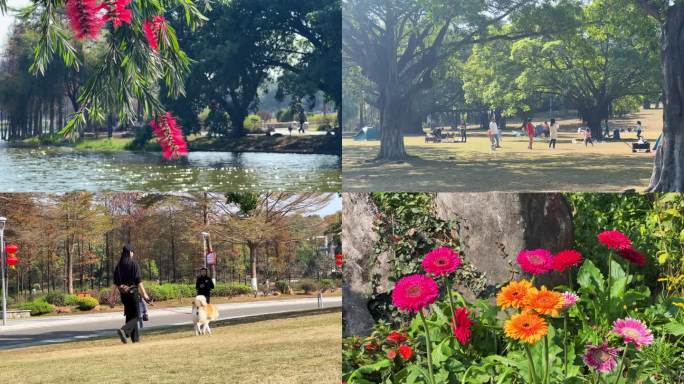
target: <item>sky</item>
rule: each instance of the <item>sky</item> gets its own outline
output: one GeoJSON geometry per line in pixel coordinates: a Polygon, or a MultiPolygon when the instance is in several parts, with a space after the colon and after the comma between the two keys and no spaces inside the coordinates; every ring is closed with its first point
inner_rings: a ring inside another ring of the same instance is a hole
{"type": "Polygon", "coordinates": [[[327,215],[333,214],[342,210],[342,204],[341,199],[337,193],[335,193],[333,199],[328,205],[317,212],[319,215],[323,217],[327,215]]]}
{"type": "Polygon", "coordinates": [[[7,4],[8,6],[8,14],[0,15],[0,50],[4,50],[4,46],[8,36],[10,28],[14,20],[14,12],[12,9],[16,8],[20,8],[30,4],[30,0],[8,0],[7,4]]]}

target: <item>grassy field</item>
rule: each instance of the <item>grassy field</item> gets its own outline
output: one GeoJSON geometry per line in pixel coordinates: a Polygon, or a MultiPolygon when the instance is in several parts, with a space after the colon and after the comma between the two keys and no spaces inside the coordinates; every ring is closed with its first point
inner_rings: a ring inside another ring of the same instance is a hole
{"type": "Polygon", "coordinates": [[[109,383],[261,383],[339,383],[341,372],[341,313],[299,317],[228,326],[213,326],[213,336],[195,337],[189,328],[179,332],[143,333],[142,343],[125,345],[115,338],[78,342],[0,352],[0,368],[3,383],[109,383]]]}
{"type": "MultiPolygon", "coordinates": [[[[489,141],[484,132],[479,130],[470,132],[467,143],[424,143],[424,137],[408,137],[404,139],[407,151],[413,158],[401,163],[381,163],[373,161],[379,149],[379,141],[357,142],[350,139],[343,139],[343,167],[344,189],[350,191],[468,191],[472,192],[489,191],[620,191],[632,188],[642,191],[648,184],[653,162],[653,153],[632,153],[629,143],[635,139],[636,133],[624,133],[620,142],[596,143],[594,147],[585,147],[583,143],[573,143],[573,139],[578,139],[577,131],[580,121],[576,119],[562,119],[560,132],[556,150],[549,150],[546,139],[537,138],[532,151],[527,149],[527,138],[512,136],[513,129],[507,129],[503,137],[502,148],[491,152],[489,141]]],[[[611,127],[634,126],[637,120],[641,120],[645,128],[644,134],[653,145],[662,128],[662,109],[642,111],[623,118],[610,120],[611,127]]]]}

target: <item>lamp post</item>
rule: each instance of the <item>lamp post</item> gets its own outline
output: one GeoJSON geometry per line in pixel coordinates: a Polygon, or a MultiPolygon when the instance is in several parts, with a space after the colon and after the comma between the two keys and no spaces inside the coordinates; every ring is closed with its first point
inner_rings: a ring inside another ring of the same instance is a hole
{"type": "Polygon", "coordinates": [[[7,295],[6,293],[7,289],[5,276],[6,274],[5,251],[4,236],[4,230],[7,219],[4,217],[0,217],[0,260],[1,270],[0,272],[2,276],[1,282],[2,286],[2,312],[3,326],[7,326],[7,322],[6,299],[7,295]]]}

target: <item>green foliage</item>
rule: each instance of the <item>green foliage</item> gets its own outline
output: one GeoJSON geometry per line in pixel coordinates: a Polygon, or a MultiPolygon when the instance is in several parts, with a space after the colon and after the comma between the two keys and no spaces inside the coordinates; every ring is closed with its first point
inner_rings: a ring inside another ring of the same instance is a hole
{"type": "Polygon", "coordinates": [[[78,296],[77,296],[73,294],[65,294],[64,299],[64,305],[69,306],[73,306],[78,304],[78,296]]]}
{"type": "MultiPolygon", "coordinates": [[[[175,300],[183,298],[190,298],[195,297],[197,293],[194,285],[188,284],[175,284],[170,283],[166,284],[158,285],[151,284],[144,287],[151,298],[156,301],[175,300]]],[[[212,291],[212,296],[227,297],[232,297],[252,293],[251,287],[247,285],[234,283],[229,284],[223,283],[217,283],[212,291]]]]}
{"type": "Polygon", "coordinates": [[[303,290],[305,294],[309,294],[313,293],[318,290],[319,286],[318,282],[314,280],[310,279],[303,279],[299,282],[298,286],[303,290]]]}
{"type": "Polygon", "coordinates": [[[30,310],[32,316],[38,316],[40,315],[54,312],[55,308],[52,304],[49,303],[44,300],[35,300],[24,303],[19,306],[19,309],[26,310],[30,310]]]}
{"type": "Polygon", "coordinates": [[[45,301],[50,304],[57,306],[64,306],[65,304],[65,294],[61,292],[49,292],[44,298],[45,301]]]}
{"type": "Polygon", "coordinates": [[[251,286],[243,284],[235,283],[227,284],[217,283],[214,290],[213,289],[212,294],[216,296],[226,297],[230,297],[249,294],[253,293],[251,286]]]}
{"type": "Polygon", "coordinates": [[[88,296],[81,296],[83,297],[78,297],[76,300],[76,304],[79,310],[86,311],[90,310],[96,307],[99,303],[98,299],[88,296]]]}
{"type": "Polygon", "coordinates": [[[284,280],[280,280],[275,282],[275,289],[279,292],[283,294],[285,294],[289,293],[290,289],[290,285],[288,281],[284,280]]]}
{"type": "Polygon", "coordinates": [[[253,131],[260,130],[261,128],[261,117],[255,114],[250,114],[245,118],[244,123],[244,128],[249,131],[253,131]]]}

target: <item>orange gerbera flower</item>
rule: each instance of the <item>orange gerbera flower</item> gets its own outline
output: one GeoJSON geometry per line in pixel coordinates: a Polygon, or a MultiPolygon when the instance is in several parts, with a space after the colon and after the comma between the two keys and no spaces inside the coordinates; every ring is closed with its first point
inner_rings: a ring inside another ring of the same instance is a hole
{"type": "Polygon", "coordinates": [[[548,330],[548,326],[545,320],[537,314],[529,311],[526,311],[522,313],[513,315],[512,317],[504,322],[504,331],[507,336],[514,339],[523,341],[529,344],[534,344],[547,334],[548,330]]]}
{"type": "Polygon", "coordinates": [[[541,289],[531,288],[528,293],[525,299],[525,305],[527,310],[533,310],[538,313],[543,315],[560,316],[559,312],[563,307],[564,302],[562,294],[557,292],[547,290],[546,286],[542,286],[541,289]]]}
{"type": "Polygon", "coordinates": [[[525,298],[532,287],[532,284],[527,280],[521,280],[519,281],[513,281],[501,289],[501,290],[496,299],[497,305],[504,309],[509,307],[516,308],[523,308],[525,304],[525,298]]]}

